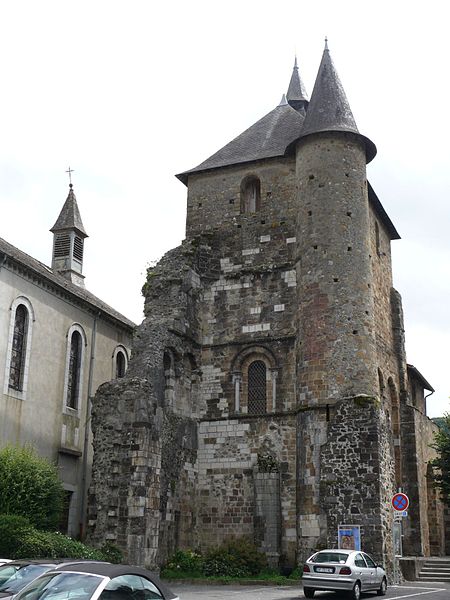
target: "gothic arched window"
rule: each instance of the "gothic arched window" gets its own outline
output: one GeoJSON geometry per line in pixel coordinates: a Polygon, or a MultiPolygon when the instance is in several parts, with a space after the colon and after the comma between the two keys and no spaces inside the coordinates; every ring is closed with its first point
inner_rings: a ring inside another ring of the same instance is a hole
{"type": "Polygon", "coordinates": [[[247,405],[249,414],[258,414],[265,413],[267,409],[266,394],[266,364],[261,360],[256,360],[251,362],[248,368],[248,396],[247,405]]]}
{"type": "Polygon", "coordinates": [[[19,304],[16,309],[14,321],[14,326],[10,361],[9,380],[9,388],[19,391],[23,390],[26,351],[27,333],[29,317],[27,308],[23,304],[19,304]]]}
{"type": "Polygon", "coordinates": [[[80,376],[81,368],[82,346],[82,339],[80,333],[77,331],[73,331],[71,336],[69,361],[67,387],[66,402],[66,406],[73,409],[78,409],[78,405],[80,389],[80,376]]]}
{"type": "Polygon", "coordinates": [[[248,176],[241,182],[241,213],[253,213],[260,210],[260,181],[258,177],[254,176],[248,176]]]}

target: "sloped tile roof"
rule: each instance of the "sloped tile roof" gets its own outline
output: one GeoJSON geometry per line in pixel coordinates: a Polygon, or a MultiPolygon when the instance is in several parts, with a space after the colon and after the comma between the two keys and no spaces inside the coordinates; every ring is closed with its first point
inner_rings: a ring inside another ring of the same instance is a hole
{"type": "Polygon", "coordinates": [[[102,312],[103,316],[121,324],[126,329],[134,329],[136,324],[105,303],[87,290],[79,287],[60,275],[53,272],[49,267],[10,244],[4,239],[0,238],[0,264],[11,262],[24,269],[43,283],[51,286],[61,293],[70,297],[75,303],[87,305],[91,309],[102,312]]]}
{"type": "Polygon", "coordinates": [[[292,142],[299,137],[305,117],[295,110],[288,104],[281,104],[214,154],[196,167],[177,175],[180,180],[186,184],[190,174],[221,167],[275,157],[284,155],[286,147],[292,142]]]}

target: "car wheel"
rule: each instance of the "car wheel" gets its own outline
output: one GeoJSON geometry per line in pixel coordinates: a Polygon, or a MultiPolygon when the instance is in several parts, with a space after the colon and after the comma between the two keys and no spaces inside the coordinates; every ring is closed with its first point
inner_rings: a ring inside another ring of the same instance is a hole
{"type": "Polygon", "coordinates": [[[383,578],[379,588],[377,591],[377,595],[382,596],[386,595],[387,587],[387,583],[386,578],[383,578]]]}
{"type": "Polygon", "coordinates": [[[361,592],[361,586],[359,581],[357,581],[354,585],[354,586],[350,594],[352,600],[360,600],[361,592]]]}
{"type": "Polygon", "coordinates": [[[303,590],[305,598],[313,598],[314,596],[315,590],[312,588],[304,588],[303,590]]]}

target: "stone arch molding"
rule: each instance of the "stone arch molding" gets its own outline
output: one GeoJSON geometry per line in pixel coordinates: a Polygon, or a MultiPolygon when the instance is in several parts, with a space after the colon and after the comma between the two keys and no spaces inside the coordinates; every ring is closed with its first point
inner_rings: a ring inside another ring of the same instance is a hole
{"type": "Polygon", "coordinates": [[[279,369],[278,361],[272,351],[263,346],[256,345],[245,348],[238,353],[232,363],[232,379],[234,391],[234,412],[248,414],[248,371],[250,364],[256,361],[262,361],[266,368],[266,380],[267,384],[266,395],[266,412],[269,413],[275,412],[277,401],[277,380],[279,369]]]}
{"type": "Polygon", "coordinates": [[[22,400],[26,400],[31,349],[33,325],[36,318],[33,306],[30,300],[25,296],[20,295],[13,300],[10,306],[10,319],[5,369],[4,386],[3,393],[22,400]],[[21,390],[17,390],[9,388],[9,377],[11,365],[12,350],[16,312],[17,308],[21,305],[25,306],[28,313],[28,318],[25,345],[25,351],[23,377],[21,390]]]}

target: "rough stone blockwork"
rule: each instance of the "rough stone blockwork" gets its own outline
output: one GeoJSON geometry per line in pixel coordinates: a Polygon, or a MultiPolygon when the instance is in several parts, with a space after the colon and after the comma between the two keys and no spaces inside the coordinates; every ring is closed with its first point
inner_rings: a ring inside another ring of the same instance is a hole
{"type": "Polygon", "coordinates": [[[232,537],[249,536],[273,565],[294,566],[318,548],[337,545],[338,525],[360,525],[363,548],[392,569],[392,494],[399,486],[412,496],[411,519],[404,524],[404,548],[417,555],[444,552],[444,521],[440,499],[426,482],[433,425],[425,415],[424,389],[432,389],[416,369],[406,363],[401,297],[392,287],[390,242],[399,236],[367,180],[366,165],[376,154],[374,143],[360,134],[326,47],[309,106],[295,68],[288,99],[198,167],[178,176],[188,186],[186,240],[149,269],[144,287],[145,320],[137,330],[127,377],[104,385],[95,396],[92,421],[95,451],[89,506],[89,535],[93,542],[113,541],[125,550],[128,561],[157,568],[178,548],[211,548],[232,537]]]}

